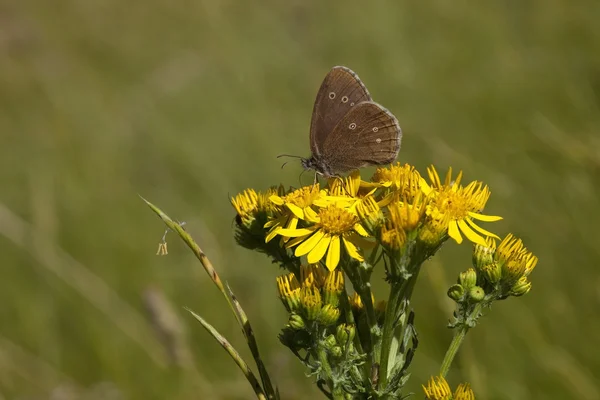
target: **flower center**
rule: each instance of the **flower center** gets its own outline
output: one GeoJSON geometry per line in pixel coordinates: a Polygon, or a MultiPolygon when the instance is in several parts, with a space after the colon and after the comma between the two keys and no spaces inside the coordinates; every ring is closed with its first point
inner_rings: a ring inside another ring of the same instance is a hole
{"type": "Polygon", "coordinates": [[[331,205],[326,208],[320,210],[319,214],[321,227],[325,233],[333,235],[340,235],[350,231],[358,221],[358,217],[344,209],[331,205]]]}

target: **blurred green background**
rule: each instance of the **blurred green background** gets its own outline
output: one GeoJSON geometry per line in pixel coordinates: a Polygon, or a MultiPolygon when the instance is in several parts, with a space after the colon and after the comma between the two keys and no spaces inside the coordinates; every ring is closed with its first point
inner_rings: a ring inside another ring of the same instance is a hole
{"type": "MultiPolygon", "coordinates": [[[[466,180],[484,180],[494,193],[485,212],[506,218],[487,227],[501,234],[515,232],[540,259],[530,295],[498,304],[468,336],[449,378],[452,385],[470,381],[480,399],[600,399],[600,240],[598,235],[600,188],[600,2],[526,1],[480,3],[436,1],[393,1],[371,2],[166,0],[0,1],[0,310],[0,394],[3,399],[44,399],[252,399],[252,390],[225,353],[181,308],[189,305],[215,325],[249,358],[240,332],[221,298],[189,250],[170,234],[168,257],[154,256],[164,225],[139,201],[138,192],[186,225],[239,297],[253,323],[267,365],[273,373],[285,399],[303,399],[318,395],[310,378],[275,337],[287,318],[276,297],[274,278],[279,272],[266,258],[236,246],[232,237],[233,212],[227,197],[249,186],[260,190],[274,184],[297,185],[301,167],[295,161],[282,170],[277,153],[308,155],[308,129],[315,93],[331,66],[343,64],[357,71],[375,99],[396,114],[405,133],[399,160],[416,165],[421,172],[432,162],[440,169],[464,169],[466,180]],[[170,303],[175,315],[161,325],[173,328],[177,341],[164,346],[145,305],[149,298],[170,303]]],[[[420,395],[420,384],[437,371],[452,334],[446,327],[453,305],[444,293],[459,271],[470,265],[470,246],[450,243],[425,267],[414,298],[420,342],[409,387],[420,395]]]]}

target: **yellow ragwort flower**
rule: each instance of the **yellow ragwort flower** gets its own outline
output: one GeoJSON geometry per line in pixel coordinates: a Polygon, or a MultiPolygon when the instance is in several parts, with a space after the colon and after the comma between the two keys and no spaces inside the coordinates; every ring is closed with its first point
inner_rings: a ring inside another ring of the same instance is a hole
{"type": "Polygon", "coordinates": [[[406,242],[407,237],[405,231],[392,220],[387,220],[385,224],[382,226],[381,233],[381,240],[382,244],[394,250],[398,250],[402,248],[406,242]]]}
{"type": "Polygon", "coordinates": [[[413,166],[408,164],[402,165],[399,162],[394,165],[378,168],[372,178],[372,181],[375,186],[389,188],[396,192],[402,197],[408,198],[410,202],[421,190],[421,183],[422,179],[420,175],[413,166]]]}
{"type": "Polygon", "coordinates": [[[422,386],[425,393],[426,398],[429,400],[448,400],[452,399],[452,394],[449,386],[447,382],[444,377],[438,376],[440,377],[433,377],[428,381],[427,386],[424,385],[422,386]]]}
{"type": "Polygon", "coordinates": [[[491,194],[489,188],[480,182],[474,181],[463,187],[460,183],[462,176],[462,170],[452,182],[452,169],[450,168],[443,184],[434,166],[428,167],[428,172],[432,185],[428,185],[423,181],[423,190],[425,194],[431,196],[431,201],[427,208],[427,215],[433,219],[440,220],[444,216],[448,216],[448,235],[458,243],[463,242],[462,233],[473,243],[485,245],[485,236],[499,238],[496,235],[478,226],[473,220],[489,222],[497,221],[503,218],[496,216],[491,216],[480,214],[491,194]]]}
{"type": "Polygon", "coordinates": [[[362,200],[357,206],[356,210],[362,224],[369,233],[373,234],[378,231],[384,222],[385,221],[383,213],[380,207],[375,199],[371,194],[362,200]]]}
{"type": "Polygon", "coordinates": [[[365,244],[358,235],[369,236],[359,222],[359,216],[345,208],[334,205],[330,205],[321,209],[315,219],[315,224],[306,228],[296,228],[280,229],[277,233],[285,237],[295,238],[287,243],[287,247],[297,246],[295,252],[296,257],[307,255],[308,263],[317,263],[326,256],[325,264],[329,270],[334,270],[339,263],[342,243],[348,254],[356,260],[363,261],[363,257],[360,253],[356,244],[365,244]]]}
{"type": "Polygon", "coordinates": [[[297,310],[300,302],[300,285],[295,276],[293,272],[285,275],[277,277],[276,279],[279,296],[284,305],[288,311],[292,311],[297,310]]]}
{"type": "Polygon", "coordinates": [[[453,400],[475,400],[475,396],[473,391],[468,383],[461,383],[457,388],[454,394],[453,400]]]}
{"type": "Polygon", "coordinates": [[[231,202],[241,220],[244,222],[254,218],[254,213],[256,212],[258,205],[258,195],[254,189],[247,189],[242,192],[231,198],[231,202]]]}
{"type": "Polygon", "coordinates": [[[414,230],[422,223],[425,216],[427,203],[426,196],[419,192],[412,200],[410,203],[406,197],[401,199],[396,196],[396,199],[390,202],[387,207],[389,215],[389,219],[394,222],[395,226],[401,227],[404,231],[409,232],[414,230]]]}
{"type": "Polygon", "coordinates": [[[299,220],[313,221],[316,217],[316,213],[311,207],[316,199],[319,197],[319,187],[317,183],[316,185],[306,186],[291,192],[284,196],[280,196],[276,194],[272,194],[269,199],[274,204],[281,207],[284,211],[280,216],[267,222],[264,227],[270,229],[264,241],[268,242],[274,238],[282,229],[296,229],[299,220]]]}
{"type": "Polygon", "coordinates": [[[502,270],[502,279],[508,283],[515,283],[522,277],[528,277],[537,264],[538,258],[524,246],[522,240],[509,233],[501,242],[498,246],[494,255],[494,259],[498,262],[502,270]]]}
{"type": "Polygon", "coordinates": [[[322,286],[325,279],[325,271],[317,264],[310,264],[308,265],[301,265],[300,270],[300,274],[301,276],[300,281],[302,286],[315,286],[319,288],[322,286]]]}

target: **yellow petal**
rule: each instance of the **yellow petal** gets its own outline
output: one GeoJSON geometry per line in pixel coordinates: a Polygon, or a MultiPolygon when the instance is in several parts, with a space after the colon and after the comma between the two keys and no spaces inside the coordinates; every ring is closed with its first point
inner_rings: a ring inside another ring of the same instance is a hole
{"type": "Polygon", "coordinates": [[[294,204],[290,203],[287,203],[286,205],[289,210],[297,217],[301,219],[304,219],[304,213],[302,209],[294,204]]]}
{"type": "Polygon", "coordinates": [[[281,229],[279,233],[283,236],[290,237],[297,237],[309,235],[317,229],[317,227],[312,227],[308,228],[288,229],[281,229]]]}
{"type": "Polygon", "coordinates": [[[293,217],[291,218],[290,218],[286,226],[286,229],[293,229],[295,230],[297,228],[298,218],[293,217]]]}
{"type": "Polygon", "coordinates": [[[264,228],[269,228],[276,225],[282,225],[288,217],[287,215],[283,215],[279,217],[271,220],[265,223],[264,228]]]}
{"type": "Polygon", "coordinates": [[[364,237],[368,237],[370,236],[363,226],[357,223],[357,224],[354,225],[353,229],[359,234],[364,237]]]}
{"type": "Polygon", "coordinates": [[[492,222],[500,220],[504,219],[503,218],[499,216],[490,216],[472,212],[468,212],[468,215],[474,219],[487,222],[492,222]]]}
{"type": "Polygon", "coordinates": [[[358,251],[357,247],[351,242],[345,238],[342,237],[344,245],[349,255],[353,258],[359,261],[363,261],[364,259],[360,254],[358,251]]]}
{"type": "Polygon", "coordinates": [[[336,268],[339,262],[340,258],[340,240],[339,236],[333,236],[331,241],[327,255],[326,261],[326,265],[329,270],[332,271],[336,268]]]}
{"type": "Polygon", "coordinates": [[[301,244],[297,247],[294,254],[298,257],[302,256],[308,253],[313,250],[313,248],[317,245],[324,235],[323,231],[321,229],[308,238],[301,244]]]}
{"type": "Polygon", "coordinates": [[[285,246],[286,248],[290,248],[295,246],[303,242],[306,238],[306,236],[302,236],[304,237],[297,237],[290,240],[285,243],[285,246]]]}
{"type": "Polygon", "coordinates": [[[312,208],[308,207],[307,206],[304,210],[305,220],[309,222],[317,223],[321,220],[320,219],[318,215],[312,208]]]}
{"type": "Polygon", "coordinates": [[[463,239],[458,228],[457,224],[455,220],[451,220],[449,223],[448,230],[448,235],[453,239],[459,244],[462,243],[463,239]]]}
{"type": "Polygon", "coordinates": [[[321,239],[308,254],[307,259],[308,263],[313,264],[319,262],[323,257],[327,251],[332,238],[330,235],[324,235],[321,239]]]}
{"type": "Polygon", "coordinates": [[[284,203],[283,199],[279,196],[275,195],[273,195],[269,197],[269,200],[273,203],[280,206],[284,204],[284,203]]]}
{"type": "Polygon", "coordinates": [[[267,243],[271,241],[275,236],[277,236],[282,229],[283,228],[277,227],[275,228],[273,228],[267,235],[265,239],[265,243],[267,243]]]}
{"type": "Polygon", "coordinates": [[[426,195],[428,195],[432,192],[433,188],[427,183],[425,179],[421,177],[419,180],[419,184],[423,193],[426,195]]]}
{"type": "Polygon", "coordinates": [[[486,244],[485,239],[469,227],[469,226],[463,219],[457,221],[459,227],[462,233],[466,234],[465,235],[471,242],[486,246],[486,244]]]}
{"type": "Polygon", "coordinates": [[[498,239],[500,239],[497,235],[482,228],[477,225],[469,218],[467,218],[466,221],[473,229],[486,236],[491,237],[498,239]]]}

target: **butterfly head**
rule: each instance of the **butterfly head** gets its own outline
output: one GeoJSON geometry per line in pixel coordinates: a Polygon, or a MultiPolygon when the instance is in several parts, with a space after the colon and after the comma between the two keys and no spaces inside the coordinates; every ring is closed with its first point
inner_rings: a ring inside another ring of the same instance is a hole
{"type": "Polygon", "coordinates": [[[329,178],[337,175],[329,166],[324,160],[317,158],[313,155],[309,158],[302,158],[301,163],[302,167],[306,170],[314,170],[317,174],[321,175],[326,178],[329,178]]]}

